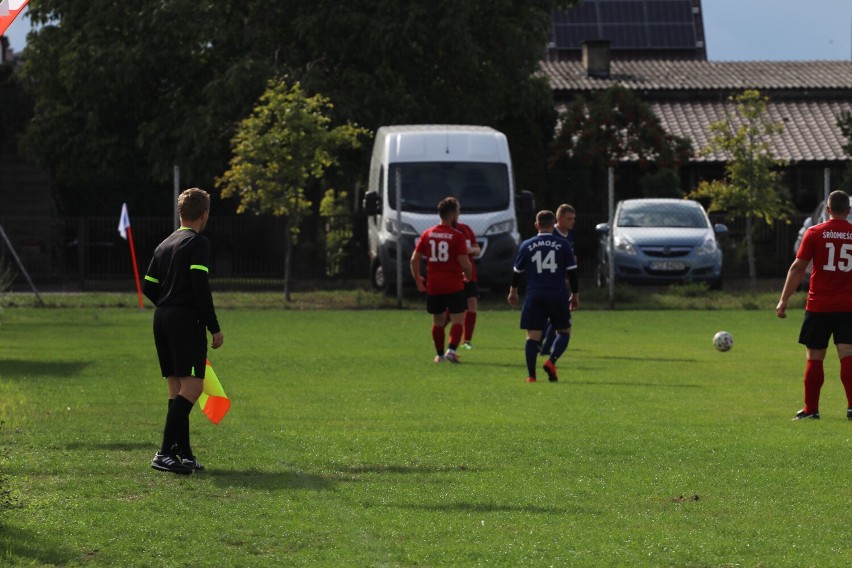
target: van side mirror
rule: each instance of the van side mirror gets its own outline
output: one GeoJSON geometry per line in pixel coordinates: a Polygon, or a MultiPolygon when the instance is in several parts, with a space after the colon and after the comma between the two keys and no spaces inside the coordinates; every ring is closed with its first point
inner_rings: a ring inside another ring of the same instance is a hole
{"type": "Polygon", "coordinates": [[[365,213],[369,216],[379,215],[381,212],[381,205],[378,193],[374,191],[365,193],[363,201],[363,208],[365,213]]]}
{"type": "Polygon", "coordinates": [[[529,191],[521,191],[516,198],[516,207],[517,213],[524,216],[534,214],[535,212],[535,199],[533,193],[529,191]]]}

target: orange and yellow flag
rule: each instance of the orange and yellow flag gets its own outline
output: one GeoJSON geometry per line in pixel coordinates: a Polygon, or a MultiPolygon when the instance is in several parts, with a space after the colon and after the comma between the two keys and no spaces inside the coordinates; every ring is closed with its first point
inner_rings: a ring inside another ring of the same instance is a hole
{"type": "Polygon", "coordinates": [[[230,402],[220,382],[208,359],[206,363],[205,376],[203,386],[203,391],[198,400],[198,404],[203,412],[214,424],[218,424],[226,414],[230,407],[230,402]]]}

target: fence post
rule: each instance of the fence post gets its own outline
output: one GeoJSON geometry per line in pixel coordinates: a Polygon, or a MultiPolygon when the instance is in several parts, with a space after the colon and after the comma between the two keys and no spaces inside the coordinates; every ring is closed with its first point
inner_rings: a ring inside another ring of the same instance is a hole
{"type": "Polygon", "coordinates": [[[80,291],[84,291],[86,288],[86,280],[85,282],[86,269],[85,271],[88,245],[87,238],[86,221],[84,217],[79,217],[78,220],[77,243],[78,261],[78,286],[80,291]]]}
{"type": "Polygon", "coordinates": [[[610,166],[608,169],[608,215],[609,231],[607,236],[608,258],[608,286],[609,306],[611,310],[615,307],[615,276],[614,223],[614,169],[610,166]]]}

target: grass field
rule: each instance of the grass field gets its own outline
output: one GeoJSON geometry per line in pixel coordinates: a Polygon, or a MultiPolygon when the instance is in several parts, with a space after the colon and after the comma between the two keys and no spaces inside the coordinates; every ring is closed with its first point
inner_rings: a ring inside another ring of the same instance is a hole
{"type": "Polygon", "coordinates": [[[560,383],[527,384],[517,311],[482,311],[472,352],[464,352],[462,365],[433,364],[428,314],[418,310],[342,311],[220,310],[226,345],[210,357],[234,405],[219,427],[193,411],[193,446],[208,470],[187,479],[153,471],[149,462],[159,443],[167,403],[150,336],[151,312],[126,308],[6,309],[0,330],[1,469],[19,506],[0,512],[0,565],[129,566],[430,566],[441,565],[592,566],[847,566],[852,564],[852,540],[849,536],[851,424],[847,420],[836,358],[828,359],[820,422],[790,422],[801,404],[803,352],[795,343],[800,319],[777,320],[771,310],[578,311],[574,335],[560,368],[560,383]],[[718,329],[730,330],[737,342],[730,353],[717,353],[710,342],[718,329]]]}

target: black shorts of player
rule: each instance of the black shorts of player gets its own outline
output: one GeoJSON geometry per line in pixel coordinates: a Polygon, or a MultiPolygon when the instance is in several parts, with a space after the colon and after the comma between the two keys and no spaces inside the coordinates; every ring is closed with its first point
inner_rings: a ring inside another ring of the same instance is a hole
{"type": "Polygon", "coordinates": [[[520,328],[527,330],[545,330],[549,319],[556,331],[571,328],[571,316],[567,293],[558,291],[528,291],[523,305],[520,323],[520,328]]]}
{"type": "Polygon", "coordinates": [[[466,310],[467,304],[467,297],[464,290],[459,291],[451,294],[427,295],[427,312],[434,315],[442,314],[448,310],[452,314],[457,314],[462,313],[466,310]]]}
{"type": "Polygon", "coordinates": [[[810,349],[826,349],[829,344],[829,338],[833,336],[835,344],[852,344],[852,312],[810,312],[806,310],[799,337],[799,343],[810,349]]]}
{"type": "Polygon", "coordinates": [[[480,294],[480,290],[477,281],[467,281],[465,285],[464,293],[466,298],[479,298],[480,294]]]}
{"type": "Polygon", "coordinates": [[[154,336],[162,377],[180,377],[193,376],[203,380],[205,373],[207,350],[207,342],[205,326],[199,319],[197,310],[193,308],[175,306],[157,307],[154,314],[154,336]]]}

